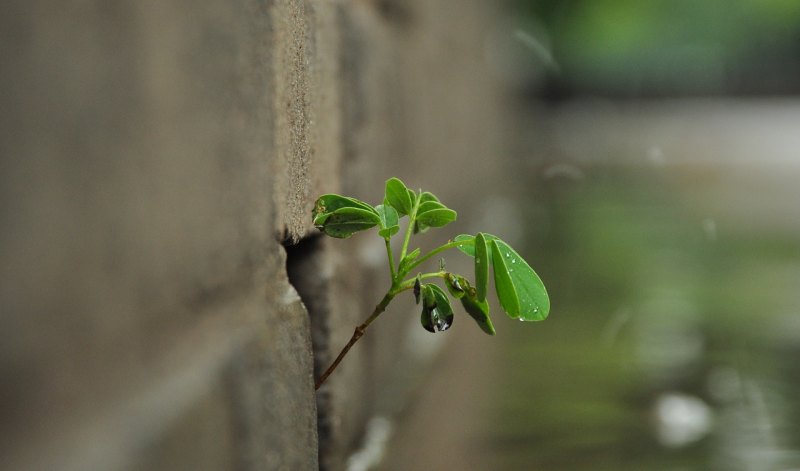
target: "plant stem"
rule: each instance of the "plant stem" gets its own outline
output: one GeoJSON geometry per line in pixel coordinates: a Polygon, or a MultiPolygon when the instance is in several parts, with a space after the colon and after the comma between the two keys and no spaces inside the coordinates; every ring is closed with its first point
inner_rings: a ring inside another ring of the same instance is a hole
{"type": "Polygon", "coordinates": [[[416,196],[411,213],[409,215],[409,222],[405,233],[404,240],[401,250],[400,257],[401,262],[405,258],[410,240],[411,235],[415,224],[416,214],[419,204],[421,197],[421,190],[420,193],[416,196]]]}
{"type": "MultiPolygon", "coordinates": [[[[413,288],[416,278],[410,280],[406,280],[401,283],[395,283],[392,287],[374,309],[372,313],[362,324],[355,328],[354,332],[351,338],[341,351],[335,360],[321,376],[314,386],[317,391],[339,364],[352,347],[364,334],[367,328],[379,315],[385,311],[387,306],[396,295],[402,292],[413,288]]],[[[444,278],[445,272],[433,272],[420,275],[421,279],[437,277],[444,278]]]]}
{"type": "Polygon", "coordinates": [[[393,253],[391,249],[390,240],[387,238],[385,242],[388,258],[389,263],[392,282],[394,282],[396,275],[396,270],[393,255],[393,253]]]}
{"type": "MultiPolygon", "coordinates": [[[[415,277],[404,281],[398,285],[397,293],[402,291],[412,289],[418,277],[415,277]]],[[[419,277],[420,279],[435,278],[445,278],[446,272],[442,271],[434,272],[422,274],[419,277]]]]}
{"type": "Polygon", "coordinates": [[[451,241],[443,245],[434,249],[430,252],[419,258],[412,264],[408,267],[407,272],[410,272],[414,268],[422,263],[426,261],[435,255],[451,248],[466,244],[466,241],[451,241]]]}
{"type": "Polygon", "coordinates": [[[366,329],[386,308],[397,293],[390,290],[383,298],[375,308],[369,318],[363,323],[356,328],[351,338],[334,361],[320,377],[314,386],[317,391],[343,359],[350,349],[363,335],[366,329]]]}

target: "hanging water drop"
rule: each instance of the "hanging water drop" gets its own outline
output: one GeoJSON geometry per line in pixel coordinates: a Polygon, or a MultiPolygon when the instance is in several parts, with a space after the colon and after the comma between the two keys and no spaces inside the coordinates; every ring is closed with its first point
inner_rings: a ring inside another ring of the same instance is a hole
{"type": "Polygon", "coordinates": [[[441,332],[445,331],[450,328],[452,324],[453,318],[452,314],[446,317],[442,317],[440,309],[433,309],[431,312],[431,317],[433,326],[436,332],[441,332]]]}

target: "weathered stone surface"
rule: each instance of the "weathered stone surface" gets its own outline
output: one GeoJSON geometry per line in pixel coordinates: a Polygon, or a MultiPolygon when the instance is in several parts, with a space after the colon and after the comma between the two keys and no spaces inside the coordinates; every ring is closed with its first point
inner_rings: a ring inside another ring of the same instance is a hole
{"type": "Polygon", "coordinates": [[[304,135],[309,123],[304,113],[308,56],[296,46],[307,40],[302,2],[214,1],[175,1],[157,2],[6,2],[1,11],[0,148],[2,155],[0,218],[0,295],[2,310],[0,321],[0,454],[7,469],[312,469],[316,467],[316,426],[307,315],[285,279],[280,239],[286,227],[295,236],[310,204],[306,200],[312,172],[304,135]],[[290,104],[289,110],[275,111],[277,89],[290,104]],[[298,133],[285,149],[277,145],[289,129],[298,133]],[[291,169],[288,184],[273,169],[280,165],[291,169]]]}
{"type": "Polygon", "coordinates": [[[500,107],[484,62],[485,18],[495,13],[483,2],[279,0],[100,2],[61,3],[50,0],[10,0],[0,8],[0,256],[0,456],[6,469],[314,469],[318,467],[317,408],[319,404],[319,463],[324,469],[341,470],[362,436],[365,422],[381,408],[382,398],[404,395],[395,388],[395,368],[416,310],[409,300],[398,300],[364,338],[316,398],[313,389],[312,333],[317,371],[327,366],[389,284],[382,244],[375,237],[357,236],[344,243],[314,242],[309,214],[316,195],[336,191],[379,203],[385,179],[393,175],[432,190],[460,211],[473,201],[470,182],[489,177],[477,170],[499,145],[500,107]],[[286,277],[284,247],[302,239],[301,245],[287,247],[291,259],[306,243],[317,244],[292,281],[305,299],[303,304],[286,277]]]}
{"type": "MultiPolygon", "coordinates": [[[[497,13],[488,1],[440,2],[379,0],[352,2],[342,12],[342,101],[344,112],[343,132],[342,186],[348,193],[375,204],[382,200],[384,180],[397,175],[412,187],[428,188],[461,213],[463,219],[451,227],[423,235],[415,242],[427,247],[443,242],[450,236],[473,229],[478,222],[474,205],[485,195],[485,188],[499,181],[503,167],[494,160],[501,154],[504,136],[501,89],[487,62],[486,49],[497,13]]],[[[321,468],[340,471],[363,436],[365,423],[373,416],[396,413],[419,378],[410,379],[414,374],[398,368],[412,363],[422,369],[425,362],[413,362],[406,357],[423,354],[409,349],[409,329],[418,329],[418,311],[411,297],[398,297],[353,349],[318,395],[321,468]]],[[[332,360],[353,333],[353,328],[367,317],[389,285],[383,243],[372,235],[357,235],[345,241],[331,241],[329,260],[333,272],[325,320],[328,339],[324,344],[315,342],[316,356],[332,360]]],[[[458,255],[448,256],[448,266],[458,267],[458,255]]],[[[434,338],[433,343],[447,342],[446,336],[434,338]]]]}

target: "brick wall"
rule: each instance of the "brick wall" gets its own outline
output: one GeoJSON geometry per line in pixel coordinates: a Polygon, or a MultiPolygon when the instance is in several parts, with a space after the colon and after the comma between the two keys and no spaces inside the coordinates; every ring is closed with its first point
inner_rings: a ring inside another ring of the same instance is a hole
{"type": "Polygon", "coordinates": [[[497,170],[476,171],[483,159],[502,149],[502,116],[496,86],[484,67],[484,46],[494,12],[481,1],[314,0],[84,1],[11,0],[0,6],[0,332],[0,469],[108,470],[113,469],[342,469],[370,418],[380,407],[391,380],[409,316],[388,316],[372,329],[318,396],[313,391],[314,356],[319,368],[337,353],[387,282],[368,237],[339,242],[315,238],[308,217],[316,195],[340,190],[377,203],[384,180],[393,174],[466,207],[471,200],[470,182],[496,178],[497,170]]]}

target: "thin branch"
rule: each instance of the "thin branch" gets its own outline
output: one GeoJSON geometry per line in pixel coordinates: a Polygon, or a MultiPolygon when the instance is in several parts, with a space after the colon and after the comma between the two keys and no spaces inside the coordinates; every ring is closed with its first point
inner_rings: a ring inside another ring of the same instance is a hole
{"type": "MultiPolygon", "coordinates": [[[[415,277],[404,281],[398,285],[398,289],[395,291],[398,293],[402,291],[408,290],[413,288],[416,281],[418,277],[415,277]]],[[[446,272],[442,271],[438,272],[432,272],[419,275],[419,279],[438,278],[446,279],[446,272]]]]}
{"type": "Polygon", "coordinates": [[[415,198],[411,213],[407,216],[409,216],[409,220],[404,237],[404,241],[401,249],[400,258],[401,262],[405,258],[410,240],[413,230],[415,223],[417,210],[421,199],[421,191],[415,198]]]}
{"type": "Polygon", "coordinates": [[[458,247],[458,246],[468,244],[468,241],[451,241],[443,245],[438,247],[430,252],[419,258],[413,263],[410,265],[406,271],[409,272],[419,265],[423,263],[435,255],[451,248],[458,247]]]}
{"type": "Polygon", "coordinates": [[[381,313],[385,311],[386,307],[396,294],[395,292],[389,291],[375,308],[373,312],[367,320],[356,328],[351,338],[334,361],[320,377],[315,386],[315,390],[318,390],[343,359],[350,349],[363,335],[366,329],[381,313]]]}
{"type": "Polygon", "coordinates": [[[396,276],[396,271],[393,254],[391,247],[390,241],[387,237],[385,240],[386,249],[388,257],[390,268],[391,278],[393,282],[396,276]]]}

